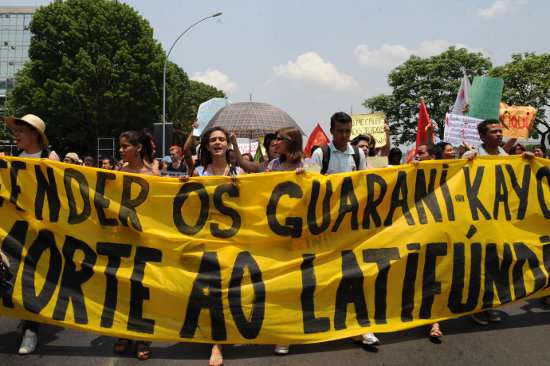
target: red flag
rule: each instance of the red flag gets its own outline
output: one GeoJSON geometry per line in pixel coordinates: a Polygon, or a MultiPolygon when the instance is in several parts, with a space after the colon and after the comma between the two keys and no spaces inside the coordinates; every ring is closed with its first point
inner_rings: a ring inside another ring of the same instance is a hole
{"type": "Polygon", "coordinates": [[[311,150],[314,145],[321,146],[327,145],[330,142],[327,136],[318,122],[315,128],[314,128],[309,137],[306,145],[304,149],[305,154],[309,157],[311,154],[311,150]]]}
{"type": "Polygon", "coordinates": [[[405,161],[406,163],[410,163],[414,160],[416,153],[416,149],[417,148],[413,147],[407,153],[405,161]]]}
{"type": "MultiPolygon", "coordinates": [[[[416,148],[417,148],[421,145],[429,143],[428,138],[427,127],[432,124],[423,98],[421,98],[419,108],[419,116],[417,125],[416,148]]],[[[432,142],[434,141],[429,141],[432,142]]]]}

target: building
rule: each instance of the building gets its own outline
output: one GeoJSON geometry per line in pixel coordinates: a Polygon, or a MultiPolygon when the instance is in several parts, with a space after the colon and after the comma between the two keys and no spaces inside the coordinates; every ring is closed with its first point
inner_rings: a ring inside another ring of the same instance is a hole
{"type": "Polygon", "coordinates": [[[0,110],[0,114],[2,114],[8,91],[13,88],[15,81],[15,75],[29,59],[28,53],[30,45],[31,34],[30,29],[30,24],[33,14],[39,7],[13,7],[0,7],[0,110]]]}

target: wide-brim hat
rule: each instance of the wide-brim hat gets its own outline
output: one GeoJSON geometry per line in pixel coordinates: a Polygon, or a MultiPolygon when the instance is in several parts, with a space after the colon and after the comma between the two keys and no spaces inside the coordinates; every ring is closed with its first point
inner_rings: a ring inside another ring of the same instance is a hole
{"type": "Polygon", "coordinates": [[[82,164],[82,160],[80,158],[77,153],[73,152],[70,152],[66,154],[64,158],[69,158],[71,160],[80,164],[82,164]]]}
{"type": "Polygon", "coordinates": [[[41,137],[41,143],[43,148],[49,147],[49,142],[47,136],[46,138],[45,132],[46,126],[43,120],[39,117],[32,114],[28,114],[20,118],[15,117],[11,116],[5,118],[5,122],[9,129],[13,130],[15,126],[15,122],[18,121],[23,122],[29,125],[39,133],[41,137]]]}

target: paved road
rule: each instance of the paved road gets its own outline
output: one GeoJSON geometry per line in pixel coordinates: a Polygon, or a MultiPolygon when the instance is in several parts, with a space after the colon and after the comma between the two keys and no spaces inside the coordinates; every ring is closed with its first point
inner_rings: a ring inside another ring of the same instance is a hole
{"type": "MultiPolygon", "coordinates": [[[[292,347],[289,356],[274,356],[270,346],[228,346],[224,348],[225,365],[317,365],[405,365],[409,366],[418,365],[511,365],[515,366],[532,365],[550,365],[550,308],[542,306],[539,299],[509,305],[502,308],[503,323],[482,327],[475,324],[467,317],[443,322],[442,327],[445,335],[441,344],[433,344],[425,336],[427,329],[416,329],[390,334],[379,334],[383,344],[376,348],[365,349],[348,340],[318,344],[292,347]]],[[[116,366],[140,363],[131,357],[114,357],[111,351],[113,340],[107,337],[48,326],[41,330],[41,343],[35,355],[19,356],[14,353],[17,348],[14,331],[17,321],[0,317],[0,366],[23,365],[52,365],[57,366],[72,365],[116,366]]],[[[210,354],[208,345],[153,343],[153,357],[145,365],[207,365],[206,357],[210,354]]]]}

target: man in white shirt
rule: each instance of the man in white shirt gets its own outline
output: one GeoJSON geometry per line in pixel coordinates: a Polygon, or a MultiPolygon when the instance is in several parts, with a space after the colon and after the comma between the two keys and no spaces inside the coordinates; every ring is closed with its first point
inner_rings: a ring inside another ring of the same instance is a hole
{"type": "MultiPolygon", "coordinates": [[[[476,156],[506,156],[509,154],[501,147],[503,139],[503,133],[502,126],[499,121],[488,119],[490,120],[485,120],[479,123],[477,127],[480,138],[483,143],[478,147],[477,152],[473,150],[465,152],[462,156],[463,158],[472,159],[476,156]]],[[[521,155],[528,160],[535,156],[530,152],[525,152],[521,155]]]]}
{"type": "MultiPolygon", "coordinates": [[[[322,174],[332,174],[367,169],[366,157],[362,149],[352,146],[349,141],[351,136],[352,120],[350,116],[344,112],[337,112],[331,118],[330,132],[332,136],[332,141],[328,146],[316,149],[312,155],[311,162],[319,167],[322,174]]],[[[372,333],[367,333],[362,335],[358,340],[367,345],[372,345],[379,344],[378,338],[372,333]]]]}
{"type": "Polygon", "coordinates": [[[349,172],[357,170],[362,170],[367,169],[366,158],[362,150],[352,146],[349,142],[351,134],[352,120],[350,116],[344,112],[337,112],[331,118],[331,124],[330,131],[333,138],[331,143],[325,148],[316,149],[311,158],[312,163],[319,166],[322,174],[331,174],[345,172],[349,172]],[[328,152],[328,164],[325,171],[323,171],[323,161],[327,162],[327,158],[324,152],[328,152]]]}

